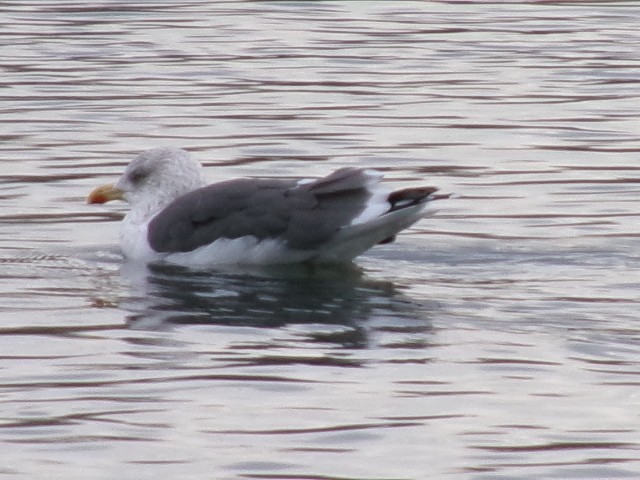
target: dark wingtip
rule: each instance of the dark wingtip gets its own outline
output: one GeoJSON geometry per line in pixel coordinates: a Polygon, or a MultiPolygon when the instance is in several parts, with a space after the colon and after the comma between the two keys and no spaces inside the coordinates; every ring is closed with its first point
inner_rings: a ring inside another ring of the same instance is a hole
{"type": "Polygon", "coordinates": [[[416,187],[395,191],[389,195],[388,200],[392,205],[402,202],[406,203],[408,201],[417,203],[436,192],[438,189],[434,187],[416,187]]]}
{"type": "Polygon", "coordinates": [[[439,190],[435,187],[415,187],[413,188],[403,189],[391,193],[388,198],[388,202],[392,205],[390,211],[393,211],[419,204],[429,201],[445,199],[452,197],[452,194],[443,194],[435,195],[433,194],[439,190]]]}

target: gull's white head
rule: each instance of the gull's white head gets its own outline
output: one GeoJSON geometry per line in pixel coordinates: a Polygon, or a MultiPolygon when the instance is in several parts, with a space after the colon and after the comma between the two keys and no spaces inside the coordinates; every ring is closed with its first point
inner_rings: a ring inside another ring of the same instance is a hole
{"type": "Polygon", "coordinates": [[[203,186],[205,182],[202,173],[202,167],[198,162],[192,159],[187,151],[177,148],[166,147],[152,149],[141,153],[129,164],[120,178],[115,184],[115,188],[123,192],[124,199],[133,205],[142,198],[146,198],[151,196],[159,198],[166,199],[168,203],[182,195],[203,186]]]}
{"type": "Polygon", "coordinates": [[[200,163],[191,158],[188,152],[182,149],[170,147],[164,147],[147,150],[141,153],[128,165],[119,180],[114,184],[104,185],[93,190],[87,199],[88,203],[103,203],[118,199],[124,200],[131,204],[132,209],[145,216],[154,214],[182,195],[205,185],[205,181],[200,163]]]}

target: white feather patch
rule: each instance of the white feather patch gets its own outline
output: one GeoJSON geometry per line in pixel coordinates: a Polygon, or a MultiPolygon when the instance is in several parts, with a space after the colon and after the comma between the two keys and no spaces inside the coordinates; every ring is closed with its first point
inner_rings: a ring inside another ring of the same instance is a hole
{"type": "Polygon", "coordinates": [[[366,223],[375,219],[387,212],[391,208],[388,199],[390,190],[382,186],[380,183],[384,173],[374,170],[365,170],[365,174],[368,178],[367,190],[370,192],[371,196],[367,202],[365,209],[356,217],[350,223],[351,226],[366,223]]]}
{"type": "Polygon", "coordinates": [[[301,186],[309,184],[314,182],[318,180],[317,178],[304,178],[306,179],[301,179],[296,182],[297,187],[298,186],[301,186]]]}
{"type": "Polygon", "coordinates": [[[311,257],[314,253],[306,251],[288,249],[282,240],[273,239],[259,240],[254,236],[245,236],[235,239],[221,238],[208,245],[196,249],[190,252],[171,253],[165,257],[165,261],[186,266],[204,268],[219,265],[256,265],[293,263],[301,262],[311,257]]]}

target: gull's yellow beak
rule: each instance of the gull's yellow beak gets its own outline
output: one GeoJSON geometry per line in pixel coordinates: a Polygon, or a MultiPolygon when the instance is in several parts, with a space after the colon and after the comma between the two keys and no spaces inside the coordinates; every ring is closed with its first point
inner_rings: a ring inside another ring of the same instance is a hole
{"type": "Polygon", "coordinates": [[[114,184],[107,184],[96,188],[92,191],[87,198],[87,204],[102,204],[114,200],[124,200],[123,194],[125,193],[121,190],[116,188],[114,184]]]}

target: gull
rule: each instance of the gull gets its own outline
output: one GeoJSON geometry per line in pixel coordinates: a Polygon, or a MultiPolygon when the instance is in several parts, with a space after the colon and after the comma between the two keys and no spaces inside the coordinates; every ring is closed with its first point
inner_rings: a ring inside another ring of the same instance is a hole
{"type": "Polygon", "coordinates": [[[171,147],[161,147],[142,152],[126,168],[116,183],[97,187],[88,195],[88,204],[101,204],[114,200],[123,200],[129,203],[130,209],[122,221],[120,243],[124,256],[132,260],[146,263],[160,261],[195,267],[208,267],[227,264],[261,265],[308,262],[329,263],[349,262],[375,245],[392,242],[400,231],[406,229],[425,216],[430,203],[448,195],[435,195],[436,187],[420,187],[391,190],[381,183],[382,174],[376,170],[348,167],[339,169],[324,177],[313,179],[241,178],[206,185],[202,165],[185,150],[171,147]]]}

